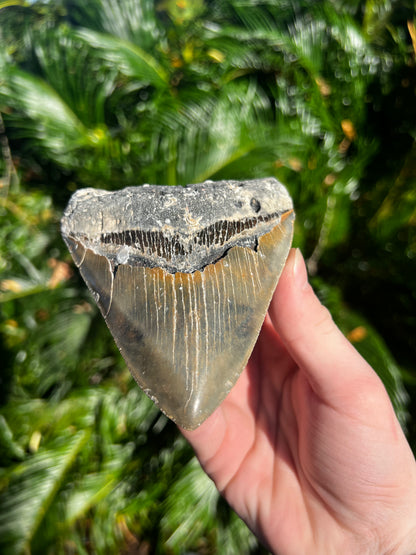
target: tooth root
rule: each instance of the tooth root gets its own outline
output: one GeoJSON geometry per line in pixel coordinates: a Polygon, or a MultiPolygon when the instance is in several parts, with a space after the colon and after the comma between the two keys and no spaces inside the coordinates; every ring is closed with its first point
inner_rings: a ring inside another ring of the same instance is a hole
{"type": "Polygon", "coordinates": [[[219,406],[234,385],[247,362],[256,341],[270,301],[286,259],[292,239],[294,215],[291,205],[282,212],[276,224],[265,233],[257,237],[257,249],[242,245],[233,246],[219,259],[191,272],[178,271],[172,272],[165,268],[140,265],[127,261],[117,266],[117,271],[113,272],[110,257],[99,253],[93,244],[84,245],[81,231],[68,233],[68,222],[63,221],[63,235],[85,281],[95,297],[108,326],[131,372],[138,384],[158,405],[166,415],[186,429],[195,429],[219,406]]]}

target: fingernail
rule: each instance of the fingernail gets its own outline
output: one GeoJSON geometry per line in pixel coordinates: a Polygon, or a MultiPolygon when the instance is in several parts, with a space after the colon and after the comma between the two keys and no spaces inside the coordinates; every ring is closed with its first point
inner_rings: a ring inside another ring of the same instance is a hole
{"type": "Polygon", "coordinates": [[[293,274],[294,280],[296,284],[299,289],[306,289],[308,285],[308,278],[306,266],[301,252],[299,248],[295,248],[295,254],[293,268],[293,274]]]}

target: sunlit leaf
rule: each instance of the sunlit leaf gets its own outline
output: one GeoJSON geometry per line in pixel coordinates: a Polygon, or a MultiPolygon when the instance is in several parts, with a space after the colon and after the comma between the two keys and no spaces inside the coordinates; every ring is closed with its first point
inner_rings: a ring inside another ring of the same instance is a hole
{"type": "Polygon", "coordinates": [[[166,502],[165,510],[167,515],[162,524],[166,534],[170,532],[167,543],[170,548],[174,549],[175,553],[179,553],[184,542],[190,545],[203,534],[204,529],[214,526],[215,508],[220,496],[213,483],[203,472],[196,458],[193,458],[182,471],[171,490],[166,502]]]}
{"type": "Polygon", "coordinates": [[[117,85],[115,78],[117,74],[117,66],[109,67],[106,71],[94,50],[94,46],[77,37],[73,31],[66,26],[63,25],[41,34],[35,34],[33,38],[37,60],[40,65],[44,80],[49,84],[82,123],[86,127],[93,130],[89,133],[105,133],[106,115],[106,102],[117,85]]]}
{"type": "Polygon", "coordinates": [[[63,478],[88,438],[88,434],[80,432],[71,437],[67,437],[55,445],[41,450],[35,455],[2,476],[2,487],[0,493],[0,548],[5,555],[10,554],[17,555],[30,549],[31,540],[41,525],[45,513],[62,484],[63,478]],[[4,487],[7,482],[7,488],[4,487]]]}
{"type": "Polygon", "coordinates": [[[117,67],[118,71],[127,76],[132,77],[144,83],[162,87],[166,87],[168,83],[168,75],[165,70],[153,56],[136,45],[113,36],[95,32],[90,29],[79,29],[75,34],[86,42],[90,48],[100,49],[104,63],[117,67]]]}
{"type": "Polygon", "coordinates": [[[63,0],[63,4],[67,7],[73,21],[79,26],[104,33],[134,44],[149,53],[155,45],[159,45],[164,36],[164,31],[157,17],[155,4],[154,0],[93,0],[86,2],[79,0],[63,0]]]}
{"type": "Polygon", "coordinates": [[[88,143],[88,131],[82,123],[69,108],[57,93],[47,83],[32,75],[15,67],[10,66],[4,78],[5,82],[5,88],[0,94],[0,102],[22,111],[27,119],[20,117],[16,129],[16,136],[21,136],[32,139],[48,149],[51,154],[64,161],[66,153],[88,143]]]}
{"type": "Polygon", "coordinates": [[[10,461],[17,460],[22,460],[24,457],[24,452],[20,445],[14,441],[13,435],[4,416],[0,414],[0,459],[3,465],[10,461]]]}

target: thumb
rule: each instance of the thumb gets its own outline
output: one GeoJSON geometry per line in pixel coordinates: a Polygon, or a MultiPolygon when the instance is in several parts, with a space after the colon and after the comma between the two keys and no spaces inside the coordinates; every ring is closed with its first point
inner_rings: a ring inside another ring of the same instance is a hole
{"type": "Polygon", "coordinates": [[[306,265],[299,249],[292,249],[274,295],[269,309],[269,313],[273,324],[287,350],[299,367],[306,373],[311,387],[322,399],[331,400],[350,383],[357,385],[363,380],[374,379],[377,375],[350,343],[335,324],[328,310],[322,305],[308,282],[306,265]]]}

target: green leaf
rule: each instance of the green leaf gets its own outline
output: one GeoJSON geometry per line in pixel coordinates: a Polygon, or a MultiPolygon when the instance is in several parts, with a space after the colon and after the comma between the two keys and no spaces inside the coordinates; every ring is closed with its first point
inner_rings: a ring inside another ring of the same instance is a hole
{"type": "Polygon", "coordinates": [[[51,86],[41,79],[14,66],[8,66],[6,73],[3,75],[4,87],[0,94],[0,103],[13,108],[22,112],[21,118],[18,114],[11,114],[15,124],[15,136],[29,138],[40,144],[54,157],[63,161],[67,160],[67,153],[89,143],[88,130],[51,86]]]}
{"type": "Polygon", "coordinates": [[[74,34],[84,41],[89,48],[94,48],[99,49],[103,62],[109,66],[116,67],[120,73],[146,84],[151,84],[156,87],[164,89],[168,86],[169,80],[168,74],[155,58],[150,54],[134,44],[114,36],[96,32],[90,29],[78,29],[74,34]]]}
{"type": "Polygon", "coordinates": [[[156,8],[154,0],[91,0],[87,2],[80,0],[63,0],[63,3],[67,8],[73,22],[79,27],[83,27],[104,33],[134,44],[150,53],[163,40],[164,32],[156,13],[156,8]]]}
{"type": "Polygon", "coordinates": [[[98,131],[98,126],[104,134],[106,130],[106,103],[116,87],[117,67],[104,68],[94,48],[79,37],[66,25],[61,25],[42,33],[33,33],[32,40],[37,61],[40,65],[42,76],[83,124],[87,128],[98,131]]]}
{"type": "Polygon", "coordinates": [[[219,495],[218,491],[213,483],[202,470],[197,460],[194,456],[183,468],[175,482],[170,489],[164,507],[164,516],[161,524],[163,532],[166,538],[166,544],[175,554],[183,553],[185,549],[190,550],[195,549],[201,537],[211,538],[212,546],[206,544],[205,548],[230,555],[236,553],[247,554],[258,545],[257,540],[240,518],[229,508],[219,495]]]}
{"type": "Polygon", "coordinates": [[[12,460],[22,460],[24,457],[24,452],[20,445],[14,441],[12,432],[9,427],[7,422],[3,415],[0,415],[0,459],[3,465],[12,460]]]}
{"type": "Polygon", "coordinates": [[[71,525],[78,519],[86,516],[89,510],[93,508],[98,503],[107,496],[117,483],[114,472],[102,471],[104,472],[87,474],[83,475],[82,483],[78,484],[76,489],[71,492],[66,502],[66,524],[71,525]]]}
{"type": "Polygon", "coordinates": [[[88,439],[88,433],[80,432],[70,437],[61,438],[56,444],[43,449],[19,465],[2,474],[2,487],[0,493],[0,551],[6,555],[18,555],[25,552],[29,552],[32,539],[40,527],[45,514],[62,485],[66,473],[73,464],[78,454],[88,439]]]}
{"type": "Polygon", "coordinates": [[[182,552],[184,545],[191,549],[196,540],[208,529],[214,527],[216,506],[219,498],[219,494],[213,483],[202,470],[195,456],[182,470],[178,478],[170,490],[165,505],[165,515],[161,524],[166,538],[166,545],[176,553],[182,552]]]}

